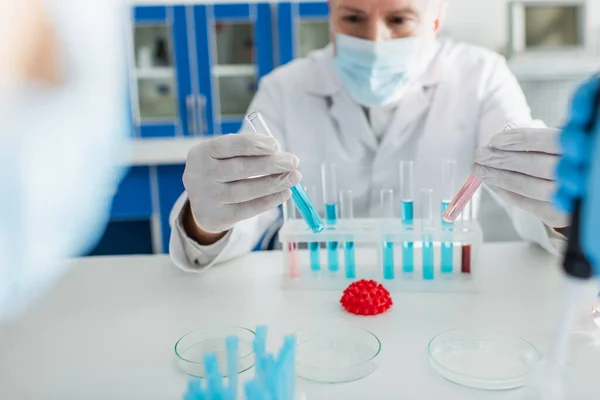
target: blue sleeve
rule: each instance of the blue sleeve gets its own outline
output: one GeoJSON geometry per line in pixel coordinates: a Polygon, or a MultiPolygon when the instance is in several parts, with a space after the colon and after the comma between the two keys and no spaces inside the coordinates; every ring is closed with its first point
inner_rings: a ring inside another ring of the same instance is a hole
{"type": "Polygon", "coordinates": [[[582,233],[583,241],[582,245],[585,253],[590,260],[595,270],[596,274],[600,273],[600,131],[600,127],[597,127],[592,143],[591,150],[590,165],[587,180],[587,195],[584,200],[582,218],[582,233]]]}

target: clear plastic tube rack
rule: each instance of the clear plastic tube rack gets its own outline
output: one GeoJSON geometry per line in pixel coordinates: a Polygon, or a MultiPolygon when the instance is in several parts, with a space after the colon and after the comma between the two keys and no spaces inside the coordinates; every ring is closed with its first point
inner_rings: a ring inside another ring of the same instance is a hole
{"type": "Polygon", "coordinates": [[[460,217],[451,225],[442,220],[439,205],[433,203],[431,189],[420,190],[421,202],[429,202],[432,212],[421,209],[420,218],[408,219],[390,215],[392,207],[388,204],[395,198],[389,190],[382,191],[382,218],[374,219],[353,218],[353,214],[349,212],[351,192],[341,193],[343,213],[334,226],[330,226],[320,233],[312,233],[301,219],[287,219],[279,232],[279,237],[284,253],[285,272],[283,285],[287,288],[306,290],[343,290],[353,281],[359,279],[373,279],[383,283],[387,289],[393,292],[405,291],[428,292],[472,292],[477,290],[477,260],[483,237],[479,224],[473,217],[473,210],[470,202],[460,217]],[[326,244],[339,243],[346,251],[339,255],[339,269],[314,267],[319,264],[326,267],[331,251],[326,244]],[[410,244],[411,257],[404,256],[407,252],[407,244],[410,244]]]}

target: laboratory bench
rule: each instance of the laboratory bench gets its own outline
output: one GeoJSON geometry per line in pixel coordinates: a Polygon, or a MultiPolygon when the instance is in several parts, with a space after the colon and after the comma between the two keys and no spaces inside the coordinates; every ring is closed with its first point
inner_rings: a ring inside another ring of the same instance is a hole
{"type": "MultiPolygon", "coordinates": [[[[467,326],[494,328],[523,337],[544,353],[550,343],[560,303],[561,274],[556,259],[534,246],[523,243],[485,244],[481,252],[481,287],[479,293],[393,293],[393,308],[378,317],[361,317],[345,313],[338,303],[342,293],[334,291],[298,291],[282,289],[283,264],[281,252],[256,252],[214,267],[199,275],[181,272],[166,255],[75,258],[65,276],[26,313],[0,329],[0,398],[26,400],[113,399],[181,399],[189,379],[176,368],[173,346],[179,337],[194,329],[224,324],[253,328],[258,324],[268,324],[271,339],[277,346],[283,335],[322,322],[352,324],[370,330],[382,341],[382,350],[377,359],[378,369],[366,378],[351,383],[331,385],[312,383],[298,379],[298,386],[308,399],[443,399],[447,400],[520,399],[521,391],[479,391],[455,385],[439,377],[429,365],[427,347],[429,340],[442,331],[467,326]]],[[[568,371],[568,399],[598,399],[597,373],[600,362],[600,347],[592,345],[590,336],[572,334],[568,371]]],[[[252,376],[252,369],[241,376],[242,380],[252,376]]],[[[581,321],[590,316],[582,310],[581,321]]]]}
{"type": "MultiPolygon", "coordinates": [[[[168,252],[170,229],[168,221],[172,205],[183,190],[181,178],[188,149],[206,138],[237,132],[261,78],[277,67],[325,46],[330,40],[327,1],[267,1],[215,0],[211,1],[173,0],[137,0],[131,10],[131,32],[126,38],[128,42],[128,89],[133,156],[129,164],[130,169],[115,195],[110,223],[99,245],[88,254],[95,255],[136,254],[155,254],[168,252]]],[[[509,65],[517,75],[529,100],[535,117],[544,120],[551,126],[559,124],[570,93],[577,82],[597,68],[597,58],[534,55],[520,54],[509,61],[509,65]]]]}

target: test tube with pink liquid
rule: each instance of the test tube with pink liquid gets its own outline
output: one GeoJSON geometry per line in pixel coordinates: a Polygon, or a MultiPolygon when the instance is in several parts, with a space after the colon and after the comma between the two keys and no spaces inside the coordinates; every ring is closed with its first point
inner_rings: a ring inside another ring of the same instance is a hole
{"type": "MultiPolygon", "coordinates": [[[[483,181],[472,173],[471,173],[445,210],[442,217],[445,222],[454,222],[464,209],[481,185],[483,181]]],[[[510,123],[506,123],[503,131],[516,128],[516,126],[510,123]]]]}

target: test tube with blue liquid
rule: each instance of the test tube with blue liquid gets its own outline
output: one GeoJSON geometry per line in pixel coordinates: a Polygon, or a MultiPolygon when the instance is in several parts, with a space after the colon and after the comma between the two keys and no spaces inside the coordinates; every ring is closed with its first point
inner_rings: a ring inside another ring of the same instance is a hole
{"type": "MultiPolygon", "coordinates": [[[[405,230],[412,230],[412,227],[414,219],[414,188],[413,184],[414,172],[414,161],[400,161],[400,206],[402,222],[405,230]]],[[[412,241],[402,242],[402,257],[403,273],[414,273],[414,246],[412,241]]]]}
{"type": "MultiPolygon", "coordinates": [[[[322,163],[321,169],[322,171],[322,181],[323,199],[325,211],[325,223],[327,229],[335,229],[337,222],[337,193],[336,168],[335,164],[327,163],[322,163]]],[[[327,251],[328,267],[329,271],[339,271],[339,265],[338,242],[326,242],[327,251]]]]}
{"type": "MultiPolygon", "coordinates": [[[[354,242],[348,240],[343,243],[344,252],[345,272],[346,278],[351,279],[356,278],[356,270],[355,255],[354,242]]],[[[352,190],[345,190],[340,192],[341,219],[346,220],[350,220],[354,218],[352,190]]]]}
{"type": "MultiPolygon", "coordinates": [[[[385,237],[382,244],[383,264],[383,271],[384,279],[389,280],[395,278],[394,263],[394,242],[385,237]]],[[[389,221],[394,218],[394,193],[392,189],[383,189],[380,194],[381,210],[381,216],[384,221],[384,225],[386,224],[386,220],[389,221]]]]}
{"type": "MultiPolygon", "coordinates": [[[[320,256],[320,249],[321,245],[320,242],[309,242],[308,246],[310,258],[310,266],[312,271],[320,271],[321,267],[320,256]]],[[[317,188],[314,186],[310,186],[305,188],[305,189],[309,196],[313,200],[317,198],[317,188]]]]}
{"type": "MultiPolygon", "coordinates": [[[[313,233],[320,233],[324,228],[324,224],[319,214],[314,207],[302,185],[299,184],[291,188],[292,196],[293,201],[308,227],[313,233]]],[[[273,137],[273,136],[267,124],[259,111],[254,111],[245,116],[245,120],[254,133],[273,137]]]]}
{"type": "Polygon", "coordinates": [[[422,272],[424,280],[434,280],[434,257],[433,234],[434,225],[433,210],[433,189],[421,189],[420,209],[421,213],[422,233],[422,272]]]}
{"type": "MultiPolygon", "coordinates": [[[[288,255],[289,275],[292,277],[298,277],[299,275],[298,247],[298,242],[288,242],[287,245],[288,255]]],[[[288,221],[297,219],[296,208],[294,204],[291,200],[287,200],[282,206],[283,210],[283,220],[288,221]]]]}
{"type": "MultiPolygon", "coordinates": [[[[441,211],[441,215],[443,215],[451,202],[455,190],[456,170],[456,164],[454,160],[443,160],[442,165],[442,179],[441,186],[442,190],[441,211]]],[[[453,269],[453,241],[445,241],[441,243],[441,273],[452,273],[453,269]]],[[[454,223],[445,221],[444,218],[441,218],[442,230],[446,232],[452,232],[454,223]]]]}

